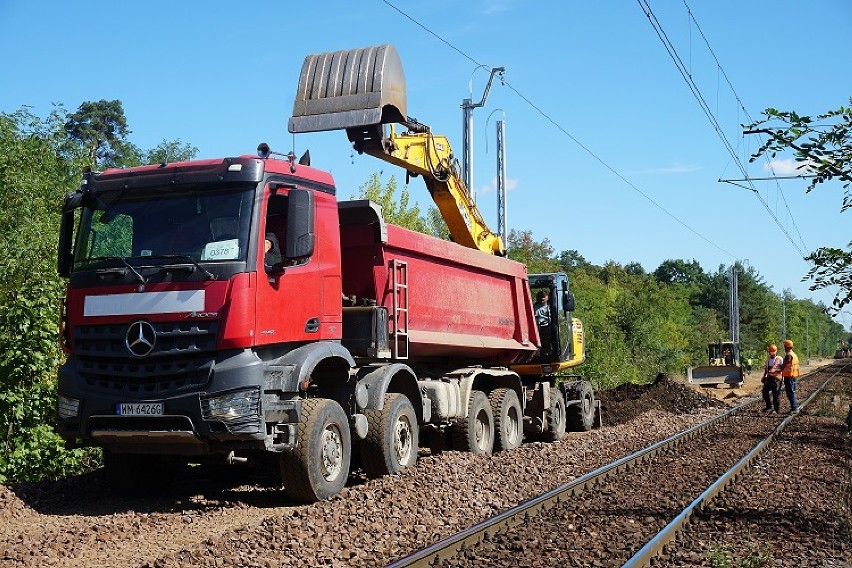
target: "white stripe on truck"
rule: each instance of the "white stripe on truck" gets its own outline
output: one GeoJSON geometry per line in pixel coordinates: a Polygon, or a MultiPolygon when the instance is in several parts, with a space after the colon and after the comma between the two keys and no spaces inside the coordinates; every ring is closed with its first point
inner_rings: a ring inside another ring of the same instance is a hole
{"type": "Polygon", "coordinates": [[[205,295],[205,290],[187,290],[181,291],[135,293],[89,296],[85,297],[84,311],[83,315],[88,317],[101,316],[159,314],[198,311],[204,311],[205,295]]]}

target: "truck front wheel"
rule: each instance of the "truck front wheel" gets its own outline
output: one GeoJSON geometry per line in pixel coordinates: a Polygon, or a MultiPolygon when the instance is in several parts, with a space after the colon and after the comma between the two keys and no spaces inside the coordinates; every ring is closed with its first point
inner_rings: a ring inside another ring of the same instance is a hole
{"type": "Polygon", "coordinates": [[[493,451],[494,441],[494,420],[489,400],[483,391],[472,391],[468,404],[467,416],[456,423],[453,428],[453,439],[455,449],[471,452],[478,455],[488,455],[493,451]]]}
{"type": "Polygon", "coordinates": [[[337,402],[329,399],[306,399],[302,403],[302,411],[295,449],[280,456],[280,469],[285,491],[294,500],[307,503],[329,498],[340,492],[344,487],[348,477],[351,459],[351,435],[346,414],[337,402]]]}
{"type": "Polygon", "coordinates": [[[407,467],[415,465],[419,446],[419,429],[414,408],[407,397],[398,393],[387,393],[384,397],[384,404],[382,410],[364,410],[369,426],[366,438],[361,444],[361,455],[365,472],[369,478],[376,478],[388,474],[395,474],[407,467]]]}

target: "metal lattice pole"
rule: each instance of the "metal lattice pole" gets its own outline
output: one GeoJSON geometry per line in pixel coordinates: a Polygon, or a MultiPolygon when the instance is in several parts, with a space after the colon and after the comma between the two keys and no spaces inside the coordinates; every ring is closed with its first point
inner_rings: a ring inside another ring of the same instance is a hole
{"type": "Polygon", "coordinates": [[[732,342],[739,343],[740,328],[739,323],[738,279],[738,271],[736,265],[731,267],[729,282],[729,333],[732,342]]]}
{"type": "Polygon", "coordinates": [[[497,227],[498,233],[505,246],[508,241],[507,224],[506,196],[507,191],[505,133],[505,125],[503,120],[497,120],[496,125],[497,149],[497,216],[498,214],[497,227]]]}

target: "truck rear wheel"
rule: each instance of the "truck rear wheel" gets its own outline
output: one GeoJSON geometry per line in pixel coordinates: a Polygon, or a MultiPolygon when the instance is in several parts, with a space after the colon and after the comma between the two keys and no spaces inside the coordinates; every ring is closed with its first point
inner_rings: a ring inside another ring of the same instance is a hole
{"type": "Polygon", "coordinates": [[[493,391],[489,396],[489,400],[494,420],[494,430],[496,434],[494,445],[494,451],[509,450],[520,446],[522,442],[522,435],[523,415],[519,400],[515,391],[511,389],[501,388],[493,391]]]}
{"type": "Polygon", "coordinates": [[[280,455],[280,469],[285,491],[291,499],[303,502],[313,502],[329,498],[340,492],[344,487],[348,477],[351,459],[351,435],[346,414],[337,402],[329,399],[306,399],[302,403],[302,413],[299,425],[296,446],[292,451],[280,455]]]}
{"type": "Polygon", "coordinates": [[[456,423],[453,428],[453,441],[455,449],[470,452],[479,455],[488,455],[493,451],[494,441],[494,420],[488,397],[481,391],[472,391],[469,398],[467,416],[456,423]]]}
{"type": "Polygon", "coordinates": [[[543,431],[541,436],[543,441],[548,442],[562,441],[566,435],[567,421],[566,404],[563,391],[556,389],[551,389],[551,394],[552,398],[551,405],[547,413],[547,428],[543,431]]]}
{"type": "Polygon", "coordinates": [[[367,435],[361,444],[361,454],[364,470],[369,478],[376,478],[388,474],[395,474],[416,463],[419,446],[419,430],[416,414],[413,406],[407,397],[398,393],[387,393],[384,397],[384,405],[382,410],[364,410],[369,424],[367,435]]]}
{"type": "Polygon", "coordinates": [[[162,493],[169,488],[177,474],[178,464],[164,457],[155,455],[124,453],[104,450],[103,455],[105,472],[107,483],[117,494],[134,497],[141,497],[157,495],[162,493]]]}
{"type": "Polygon", "coordinates": [[[594,424],[595,412],[595,404],[594,393],[591,384],[587,381],[579,381],[573,389],[573,393],[571,393],[571,398],[580,402],[576,404],[572,404],[569,408],[568,417],[568,424],[572,431],[587,431],[591,430],[594,424]]]}

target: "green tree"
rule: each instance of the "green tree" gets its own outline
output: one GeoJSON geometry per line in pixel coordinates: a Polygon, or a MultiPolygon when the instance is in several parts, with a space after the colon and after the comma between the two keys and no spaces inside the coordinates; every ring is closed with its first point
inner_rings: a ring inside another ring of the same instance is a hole
{"type": "MultiPolygon", "coordinates": [[[[84,103],[73,120],[60,104],[44,120],[24,109],[11,113],[0,113],[0,197],[4,205],[0,210],[0,248],[5,259],[0,265],[0,482],[57,478],[90,467],[99,457],[97,449],[65,451],[63,441],[54,433],[57,367],[63,357],[58,340],[57,322],[65,285],[56,272],[56,247],[59,225],[59,207],[65,194],[79,186],[83,169],[91,166],[92,152],[103,145],[93,145],[87,133],[100,119],[89,122],[81,113],[94,108],[84,103]]],[[[112,159],[120,159],[127,165],[138,165],[146,152],[115,135],[110,143],[112,159]]],[[[188,152],[190,147],[177,144],[173,147],[164,141],[162,148],[188,152]]],[[[125,126],[115,132],[129,133],[125,126]]]]}
{"type": "Polygon", "coordinates": [[[0,266],[0,414],[0,481],[8,479],[24,480],[60,476],[77,468],[87,456],[86,452],[65,452],[62,441],[53,433],[55,395],[55,371],[62,355],[57,340],[57,319],[63,286],[56,273],[55,263],[58,232],[58,205],[65,193],[79,184],[80,174],[86,162],[85,152],[67,141],[64,110],[59,106],[44,120],[24,110],[9,114],[0,114],[0,189],[4,206],[0,210],[0,249],[5,257],[0,266]]]}
{"type": "Polygon", "coordinates": [[[564,272],[571,272],[578,269],[588,269],[592,267],[592,264],[587,261],[576,249],[570,249],[572,250],[562,251],[559,256],[559,265],[564,272]]]}
{"type": "Polygon", "coordinates": [[[672,284],[693,285],[701,286],[706,283],[707,276],[698,262],[694,259],[688,262],[684,260],[676,259],[670,259],[662,262],[658,268],[653,273],[654,277],[660,282],[668,285],[672,284]]]}
{"type": "Polygon", "coordinates": [[[100,164],[106,167],[121,164],[122,159],[132,147],[127,146],[126,137],[131,132],[128,128],[121,100],[102,100],[95,102],[83,102],[75,113],[68,115],[65,126],[68,136],[83,145],[88,151],[91,167],[96,170],[100,164]]]}
{"type": "Polygon", "coordinates": [[[559,271],[558,261],[554,258],[554,250],[547,237],[541,241],[535,240],[531,231],[520,231],[513,229],[509,231],[507,246],[507,257],[527,265],[528,273],[547,273],[559,271]]]}
{"type": "Polygon", "coordinates": [[[435,205],[430,205],[427,211],[426,222],[429,234],[447,241],[451,241],[452,239],[450,235],[449,229],[439,209],[435,205]]]}
{"type": "Polygon", "coordinates": [[[625,349],[624,340],[615,323],[617,291],[604,283],[595,275],[582,267],[569,274],[572,290],[577,299],[577,309],[573,314],[583,322],[585,338],[586,361],[578,370],[598,388],[612,387],[625,382],[633,382],[635,375],[625,362],[625,349]]]}
{"type": "Polygon", "coordinates": [[[382,208],[384,218],[387,222],[416,231],[427,234],[431,234],[428,223],[421,215],[419,207],[416,203],[411,207],[410,203],[411,199],[407,186],[403,186],[397,197],[397,182],[395,176],[391,176],[388,182],[383,187],[378,173],[374,172],[367,181],[359,187],[358,197],[362,199],[368,199],[379,204],[382,208]]]}
{"type": "MultiPolygon", "coordinates": [[[[852,106],[843,106],[814,117],[800,115],[793,111],[782,111],[772,108],[766,109],[762,119],[746,126],[749,132],[768,134],[768,140],[749,158],[752,162],[768,154],[774,158],[778,153],[791,150],[803,173],[813,173],[813,177],[806,190],[810,193],[817,185],[833,180],[839,181],[844,189],[841,212],[852,207],[852,195],[849,190],[852,179],[852,106]]],[[[838,311],[852,300],[852,240],[845,249],[834,247],[821,247],[805,258],[813,264],[807,275],[814,282],[811,291],[837,285],[838,291],[833,301],[834,310],[838,311]]]]}
{"type": "Polygon", "coordinates": [[[146,152],[143,161],[146,164],[171,163],[191,160],[196,157],[198,150],[196,147],[182,142],[178,139],[171,141],[163,139],[158,146],[146,152]]]}

